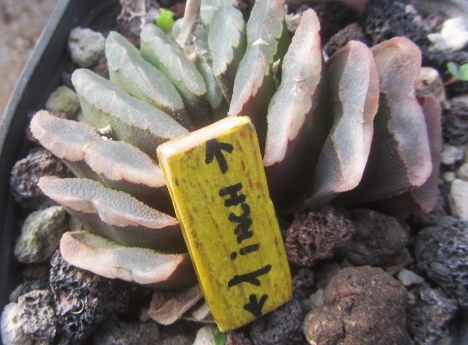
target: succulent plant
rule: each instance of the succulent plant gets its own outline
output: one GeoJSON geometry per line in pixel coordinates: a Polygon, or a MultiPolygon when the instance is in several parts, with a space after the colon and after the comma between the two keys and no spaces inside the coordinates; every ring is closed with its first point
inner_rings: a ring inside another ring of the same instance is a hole
{"type": "Polygon", "coordinates": [[[71,264],[100,274],[159,287],[183,287],[195,282],[183,241],[155,154],[158,145],[226,116],[249,115],[257,130],[272,199],[278,213],[289,213],[308,208],[318,208],[331,203],[342,205],[370,202],[381,208],[397,209],[402,199],[407,211],[429,211],[435,203],[440,145],[440,107],[430,96],[419,100],[415,94],[421,60],[419,49],[409,39],[397,37],[371,48],[352,40],[325,63],[321,50],[319,21],[313,10],[306,10],[292,40],[286,30],[284,0],[257,0],[246,24],[241,13],[230,0],[202,0],[201,4],[190,0],[182,27],[175,25],[172,33],[175,38],[151,23],[142,28],[139,50],[118,33],[112,31],[105,42],[110,81],[84,68],[73,72],[72,81],[79,98],[83,115],[82,122],[57,118],[44,111],[38,112],[31,121],[31,131],[41,144],[64,161],[77,178],[67,179],[45,177],[38,183],[44,193],[63,206],[83,223],[87,231],[65,234],[61,243],[62,254],[71,264]]]}

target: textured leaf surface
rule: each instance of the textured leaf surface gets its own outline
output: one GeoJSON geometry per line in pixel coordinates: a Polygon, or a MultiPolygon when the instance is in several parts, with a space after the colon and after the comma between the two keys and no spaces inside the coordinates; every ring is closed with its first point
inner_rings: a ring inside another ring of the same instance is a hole
{"type": "Polygon", "coordinates": [[[427,96],[419,99],[425,116],[430,146],[433,169],[430,176],[422,186],[418,187],[393,198],[376,202],[376,206],[392,212],[422,212],[427,213],[431,211],[436,204],[439,191],[438,187],[439,177],[440,155],[442,148],[441,108],[437,100],[432,96],[427,96]]]}
{"type": "Polygon", "coordinates": [[[188,254],[166,254],[145,248],[126,247],[105,238],[86,231],[76,231],[63,234],[60,244],[61,253],[65,260],[72,265],[112,279],[116,278],[156,288],[162,288],[173,289],[186,287],[196,283],[196,278],[188,254]]]}
{"type": "Polygon", "coordinates": [[[203,77],[207,90],[205,97],[208,101],[211,107],[211,109],[215,111],[225,104],[222,91],[213,73],[212,60],[212,56],[208,46],[208,33],[202,26],[198,26],[194,34],[195,38],[194,43],[195,41],[196,56],[197,54],[196,65],[197,69],[203,77]]]}
{"type": "Polygon", "coordinates": [[[91,231],[99,235],[104,236],[124,245],[145,247],[167,251],[184,252],[185,246],[177,219],[151,208],[125,193],[106,188],[99,183],[88,179],[76,178],[63,179],[45,176],[41,178],[38,184],[42,191],[49,197],[61,205],[91,231]]]}
{"type": "Polygon", "coordinates": [[[269,101],[275,90],[272,67],[273,62],[282,57],[279,49],[283,44],[285,32],[284,18],[285,14],[283,0],[257,0],[254,5],[247,26],[247,45],[246,52],[240,63],[235,79],[230,107],[228,115],[245,115],[250,116],[258,132],[260,141],[263,145],[265,139],[266,125],[266,115],[269,101]]]}
{"type": "Polygon", "coordinates": [[[200,13],[200,17],[202,24],[206,27],[210,27],[213,21],[214,14],[220,7],[227,6],[236,6],[236,0],[202,0],[201,3],[200,13]]]}
{"type": "Polygon", "coordinates": [[[152,206],[156,205],[165,210],[170,209],[170,200],[162,172],[156,162],[134,146],[120,141],[105,140],[98,135],[94,129],[84,123],[58,118],[45,111],[40,111],[34,115],[30,126],[32,133],[41,144],[55,155],[63,160],[77,177],[86,177],[99,181],[109,187],[123,191],[152,206]]]}
{"type": "Polygon", "coordinates": [[[327,63],[326,76],[329,82],[330,90],[333,97],[333,112],[334,122],[323,148],[318,161],[312,197],[305,202],[308,207],[316,208],[327,204],[339,193],[355,188],[360,182],[368,159],[373,133],[373,120],[378,108],[379,86],[377,71],[371,50],[361,42],[351,41],[342,49],[335,53],[327,63]]]}
{"type": "Polygon", "coordinates": [[[124,90],[107,80],[86,69],[77,69],[72,76],[72,82],[79,96],[85,122],[97,128],[111,127],[111,134],[114,139],[125,141],[137,147],[144,152],[153,157],[157,146],[166,141],[187,133],[188,131],[168,115],[157,108],[128,95],[124,90]]]}
{"type": "Polygon", "coordinates": [[[141,57],[139,50],[134,46],[125,38],[116,32],[110,32],[106,40],[106,46],[105,50],[108,66],[110,80],[121,87],[131,95],[143,101],[160,109],[172,117],[183,126],[189,129],[192,129],[192,123],[185,109],[182,99],[173,84],[157,69],[141,57]]]}
{"type": "Polygon", "coordinates": [[[212,24],[208,34],[208,43],[212,58],[213,74],[217,79],[227,101],[230,101],[232,96],[235,74],[246,48],[246,26],[241,12],[232,6],[221,6],[215,13],[212,20],[212,24]]]}
{"type": "Polygon", "coordinates": [[[331,117],[324,108],[326,101],[325,81],[322,77],[324,70],[320,41],[320,25],[314,10],[309,10],[303,13],[302,19],[284,59],[282,70],[283,71],[281,84],[271,100],[267,115],[268,125],[266,144],[263,162],[265,166],[271,194],[278,208],[290,207],[294,200],[304,196],[304,186],[312,183],[316,163],[331,122],[331,117]]]}
{"type": "Polygon", "coordinates": [[[397,37],[374,46],[372,50],[378,71],[380,89],[379,108],[374,121],[374,133],[368,162],[361,182],[357,188],[339,197],[353,202],[378,200],[392,197],[422,185],[428,178],[432,171],[432,167],[429,143],[424,115],[414,93],[418,81],[421,62],[421,53],[418,47],[409,40],[403,37],[397,37]]]}
{"type": "Polygon", "coordinates": [[[187,110],[192,119],[196,128],[201,127],[209,123],[210,117],[208,105],[204,97],[206,90],[206,86],[202,77],[190,60],[186,57],[173,40],[153,24],[148,24],[142,29],[141,36],[140,50],[144,59],[160,70],[174,85],[180,93],[182,97],[187,110]]]}

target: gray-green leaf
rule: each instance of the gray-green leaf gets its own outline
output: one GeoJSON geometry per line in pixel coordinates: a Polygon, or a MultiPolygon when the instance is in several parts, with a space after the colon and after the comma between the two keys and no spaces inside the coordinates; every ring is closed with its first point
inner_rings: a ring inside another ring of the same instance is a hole
{"type": "Polygon", "coordinates": [[[72,82],[79,96],[85,122],[96,128],[111,127],[112,138],[125,141],[137,147],[152,157],[155,157],[156,147],[166,141],[189,132],[168,115],[160,110],[148,104],[129,95],[122,89],[111,82],[86,69],[77,69],[72,76],[72,82]]]}
{"type": "Polygon", "coordinates": [[[104,236],[124,245],[150,248],[168,252],[182,252],[186,250],[178,221],[174,218],[149,207],[126,193],[106,188],[98,182],[81,178],[70,178],[62,179],[50,176],[40,178],[38,185],[45,194],[62,206],[89,230],[99,235],[104,236]]]}
{"type": "Polygon", "coordinates": [[[191,61],[185,55],[171,38],[153,24],[146,24],[142,30],[141,35],[140,51],[143,58],[161,71],[174,85],[182,97],[187,110],[196,128],[202,127],[206,125],[210,122],[209,108],[204,96],[206,92],[206,86],[204,80],[191,61]]]}
{"type": "Polygon", "coordinates": [[[108,65],[110,80],[121,87],[131,95],[143,101],[160,109],[172,117],[183,126],[188,129],[192,129],[192,124],[185,109],[182,99],[173,84],[157,69],[141,57],[139,50],[134,46],[124,37],[116,32],[110,32],[106,40],[106,49],[105,51],[108,65]]]}
{"type": "Polygon", "coordinates": [[[246,26],[241,12],[232,6],[222,6],[214,14],[208,35],[208,43],[212,58],[213,73],[222,89],[225,98],[229,103],[231,100],[235,76],[240,62],[245,52],[246,46],[246,26]]]}

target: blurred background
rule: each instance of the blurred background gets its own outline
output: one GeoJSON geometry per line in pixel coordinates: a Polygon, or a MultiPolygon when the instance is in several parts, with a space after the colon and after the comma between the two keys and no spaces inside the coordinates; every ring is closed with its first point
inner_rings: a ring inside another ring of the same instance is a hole
{"type": "Polygon", "coordinates": [[[40,35],[52,12],[57,0],[0,0],[0,118],[2,117],[9,98],[15,86],[16,82],[40,35]]]}

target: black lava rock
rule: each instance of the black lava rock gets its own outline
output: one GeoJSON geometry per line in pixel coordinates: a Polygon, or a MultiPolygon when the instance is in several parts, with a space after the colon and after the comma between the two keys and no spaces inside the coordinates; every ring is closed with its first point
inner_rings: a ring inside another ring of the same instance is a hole
{"type": "Polygon", "coordinates": [[[37,341],[46,343],[53,342],[56,334],[56,324],[57,320],[55,315],[50,290],[35,290],[21,296],[18,301],[18,306],[20,323],[23,323],[23,331],[37,341]]]}
{"type": "Polygon", "coordinates": [[[294,299],[272,312],[255,321],[254,322],[251,331],[251,339],[255,345],[266,345],[307,344],[302,331],[303,320],[305,315],[300,303],[294,299]]]}
{"type": "Polygon", "coordinates": [[[444,140],[445,142],[455,146],[467,144],[468,140],[468,107],[465,103],[459,102],[452,102],[450,108],[451,109],[444,110],[442,119],[443,133],[444,140]]]}
{"type": "Polygon", "coordinates": [[[131,284],[121,281],[108,279],[77,268],[64,261],[58,250],[51,261],[50,283],[56,304],[57,326],[57,339],[59,345],[79,344],[87,338],[101,322],[105,321],[112,314],[125,312],[129,307],[129,303],[133,288],[131,284]]]}
{"type": "Polygon", "coordinates": [[[24,159],[17,161],[12,170],[10,181],[12,194],[17,202],[26,208],[36,209],[49,207],[55,203],[44,194],[37,185],[40,177],[47,175],[51,175],[63,177],[69,176],[67,168],[60,160],[47,150],[37,148],[32,150],[24,159]]]}
{"type": "Polygon", "coordinates": [[[412,290],[412,293],[416,298],[410,303],[407,309],[407,323],[410,333],[417,344],[424,345],[432,345],[444,343],[450,338],[449,327],[449,322],[453,319],[458,308],[458,305],[456,301],[447,297],[439,290],[431,288],[426,283],[412,290]]]}
{"type": "Polygon", "coordinates": [[[406,4],[392,0],[368,0],[363,15],[363,24],[364,32],[372,45],[374,45],[397,36],[404,36],[410,39],[421,47],[426,47],[431,44],[427,37],[428,32],[424,28],[415,21],[416,13],[406,11],[406,4]]]}
{"type": "Polygon", "coordinates": [[[106,324],[101,327],[94,338],[94,345],[139,345],[144,344],[148,345],[155,344],[161,344],[160,334],[158,324],[152,321],[147,322],[135,322],[131,323],[119,322],[106,324]]]}
{"type": "Polygon", "coordinates": [[[418,267],[427,273],[428,277],[438,284],[448,296],[456,300],[464,309],[468,309],[468,221],[463,221],[450,217],[443,217],[437,225],[423,229],[417,236],[415,250],[415,254],[418,267]]]}

